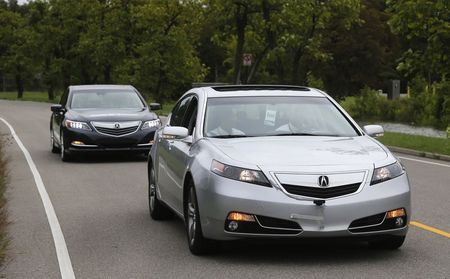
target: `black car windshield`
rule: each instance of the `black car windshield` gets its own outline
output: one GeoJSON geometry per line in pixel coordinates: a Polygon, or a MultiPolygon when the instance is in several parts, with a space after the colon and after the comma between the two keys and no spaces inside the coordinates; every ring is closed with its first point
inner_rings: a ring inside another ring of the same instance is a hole
{"type": "Polygon", "coordinates": [[[144,108],[144,104],[136,92],[132,90],[82,90],[78,91],[74,91],[72,94],[71,105],[69,106],[73,109],[89,109],[93,108],[116,109],[140,109],[144,108]]]}
{"type": "Polygon", "coordinates": [[[230,97],[210,98],[207,103],[207,108],[204,123],[204,136],[209,137],[223,138],[240,137],[277,136],[342,136],[349,137],[361,135],[356,129],[331,101],[324,97],[292,97],[288,96],[278,97],[258,97],[230,97]]]}

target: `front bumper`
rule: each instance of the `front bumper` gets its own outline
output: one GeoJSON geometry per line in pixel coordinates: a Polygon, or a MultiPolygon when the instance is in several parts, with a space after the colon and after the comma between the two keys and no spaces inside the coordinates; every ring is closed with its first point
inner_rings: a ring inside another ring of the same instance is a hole
{"type": "Polygon", "coordinates": [[[78,130],[65,128],[64,133],[64,143],[68,152],[79,152],[102,151],[137,151],[148,152],[151,148],[153,143],[154,135],[156,129],[139,130],[134,133],[125,136],[115,137],[99,133],[93,130],[93,131],[78,130]],[[84,144],[75,144],[76,141],[82,142],[84,144]]]}
{"type": "Polygon", "coordinates": [[[360,192],[354,195],[328,200],[321,207],[308,200],[299,200],[289,197],[279,189],[274,187],[270,188],[227,179],[211,173],[207,182],[196,186],[203,234],[207,238],[222,240],[250,237],[338,237],[384,235],[406,235],[411,214],[410,199],[410,188],[406,174],[385,182],[371,186],[366,182],[360,192]],[[249,233],[235,233],[224,230],[227,216],[232,211],[240,212],[295,222],[299,224],[301,230],[294,231],[290,234],[272,232],[255,234],[249,233]],[[350,232],[349,227],[353,221],[399,208],[406,209],[405,225],[400,228],[386,229],[382,227],[376,227],[372,230],[360,232],[350,232]]]}

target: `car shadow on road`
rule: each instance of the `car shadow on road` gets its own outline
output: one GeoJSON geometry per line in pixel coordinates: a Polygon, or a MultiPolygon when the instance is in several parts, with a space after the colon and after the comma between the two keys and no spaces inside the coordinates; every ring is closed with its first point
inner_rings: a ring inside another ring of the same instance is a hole
{"type": "Polygon", "coordinates": [[[91,152],[93,153],[77,154],[72,157],[70,161],[72,163],[113,163],[134,162],[143,162],[147,161],[147,155],[140,153],[115,152],[114,152],[91,152]]]}
{"type": "Polygon", "coordinates": [[[292,264],[296,263],[309,264],[336,264],[350,262],[368,262],[385,261],[390,258],[394,258],[401,257],[401,250],[392,251],[386,250],[371,249],[366,242],[360,240],[336,238],[328,238],[324,239],[301,239],[253,240],[243,240],[227,242],[222,242],[220,252],[212,256],[224,262],[235,263],[250,263],[259,262],[292,264]]]}
{"type": "MultiPolygon", "coordinates": [[[[400,258],[404,256],[402,249],[396,250],[373,249],[368,246],[367,242],[359,239],[341,238],[322,238],[294,239],[290,238],[274,239],[259,239],[248,239],[220,242],[219,247],[216,251],[210,254],[201,257],[227,264],[270,264],[284,264],[333,265],[361,263],[365,263],[384,262],[400,258]]],[[[180,220],[176,218],[173,220],[166,221],[165,225],[169,226],[168,230],[177,230],[176,234],[180,232],[184,232],[184,223],[180,220]]]]}

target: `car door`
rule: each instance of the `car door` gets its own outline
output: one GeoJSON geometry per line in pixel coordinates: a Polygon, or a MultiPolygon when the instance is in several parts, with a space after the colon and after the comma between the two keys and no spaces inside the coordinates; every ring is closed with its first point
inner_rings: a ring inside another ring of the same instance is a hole
{"type": "MultiPolygon", "coordinates": [[[[176,178],[177,174],[174,171],[173,165],[178,163],[176,162],[171,162],[175,158],[171,153],[174,140],[165,138],[160,134],[158,137],[158,149],[156,150],[157,164],[157,179],[161,198],[172,207],[178,211],[179,207],[176,203],[177,199],[177,193],[176,189],[180,186],[176,184],[180,181],[176,178]]],[[[178,101],[172,111],[169,121],[165,126],[182,126],[183,119],[189,105],[192,95],[187,95],[178,101]]]]}
{"type": "MultiPolygon", "coordinates": [[[[170,152],[167,153],[167,167],[172,176],[173,182],[169,186],[169,190],[173,196],[175,209],[180,212],[183,212],[183,192],[184,176],[190,161],[190,149],[192,141],[189,140],[185,139],[174,139],[170,144],[170,152]]],[[[193,96],[190,100],[187,110],[179,126],[187,128],[190,136],[192,136],[194,131],[197,114],[198,100],[196,96],[193,96]]]]}
{"type": "Polygon", "coordinates": [[[63,110],[62,111],[53,113],[52,118],[52,123],[54,139],[60,144],[60,134],[62,122],[64,120],[64,116],[66,109],[69,92],[68,88],[63,94],[61,97],[60,104],[62,106],[63,110]]]}

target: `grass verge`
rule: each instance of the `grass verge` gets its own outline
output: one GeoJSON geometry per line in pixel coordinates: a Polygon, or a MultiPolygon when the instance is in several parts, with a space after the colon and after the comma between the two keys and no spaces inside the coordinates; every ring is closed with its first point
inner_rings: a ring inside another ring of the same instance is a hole
{"type": "Polygon", "coordinates": [[[29,101],[41,102],[56,103],[59,101],[60,96],[58,95],[56,96],[54,100],[50,100],[49,101],[47,92],[35,92],[25,91],[23,94],[23,98],[18,100],[17,96],[17,92],[0,92],[0,99],[12,100],[29,101]]]}
{"type": "Polygon", "coordinates": [[[450,139],[441,138],[437,138],[422,136],[406,134],[390,132],[385,132],[383,137],[377,139],[385,145],[398,147],[411,149],[419,151],[441,154],[446,155],[450,155],[450,139]]]}
{"type": "Polygon", "coordinates": [[[7,216],[6,199],[5,194],[6,188],[8,181],[8,176],[7,161],[6,156],[4,150],[4,142],[0,138],[0,266],[2,266],[6,255],[7,248],[9,241],[7,234],[7,229],[8,221],[7,216]]]}

